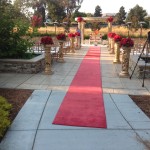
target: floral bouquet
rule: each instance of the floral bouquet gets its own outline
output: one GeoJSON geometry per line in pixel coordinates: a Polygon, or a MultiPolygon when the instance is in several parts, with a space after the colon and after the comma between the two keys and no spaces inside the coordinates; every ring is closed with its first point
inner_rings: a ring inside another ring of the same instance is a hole
{"type": "Polygon", "coordinates": [[[41,38],[41,44],[46,45],[50,44],[50,45],[54,44],[52,38],[49,36],[45,36],[41,38]]]}
{"type": "Polygon", "coordinates": [[[108,19],[107,17],[107,22],[113,22],[113,17],[109,17],[108,19]]]}
{"type": "Polygon", "coordinates": [[[115,42],[119,42],[123,39],[122,38],[121,36],[116,34],[114,37],[113,37],[115,42]]]}
{"type": "Polygon", "coordinates": [[[74,33],[69,33],[68,36],[70,38],[72,38],[76,36],[74,33]]]}
{"type": "Polygon", "coordinates": [[[58,34],[56,37],[59,41],[60,40],[65,41],[66,39],[66,35],[63,33],[58,34]]]}
{"type": "Polygon", "coordinates": [[[108,33],[108,35],[109,38],[114,38],[114,37],[116,34],[112,32],[108,33]]]}
{"type": "Polygon", "coordinates": [[[77,22],[82,22],[83,20],[83,18],[82,17],[78,17],[77,20],[77,22]]]}
{"type": "Polygon", "coordinates": [[[75,32],[75,36],[81,36],[79,32],[75,32]]]}
{"type": "Polygon", "coordinates": [[[130,38],[123,38],[121,41],[121,46],[124,47],[133,47],[134,45],[134,41],[130,38]]]}

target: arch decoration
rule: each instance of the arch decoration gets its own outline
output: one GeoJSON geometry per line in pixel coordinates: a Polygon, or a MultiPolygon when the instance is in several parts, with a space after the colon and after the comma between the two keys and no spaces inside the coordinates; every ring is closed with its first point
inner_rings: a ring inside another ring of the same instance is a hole
{"type": "Polygon", "coordinates": [[[79,22],[78,23],[78,28],[80,29],[81,33],[81,44],[84,44],[84,35],[85,23],[88,22],[92,22],[90,23],[95,22],[105,22],[106,23],[107,21],[108,25],[108,33],[111,32],[112,32],[112,21],[109,21],[110,16],[106,17],[79,17],[75,18],[75,21],[79,22]]]}

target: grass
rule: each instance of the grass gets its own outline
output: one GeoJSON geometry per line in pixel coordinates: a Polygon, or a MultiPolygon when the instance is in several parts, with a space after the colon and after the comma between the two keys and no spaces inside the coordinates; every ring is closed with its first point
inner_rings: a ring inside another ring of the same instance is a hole
{"type": "MultiPolygon", "coordinates": [[[[121,26],[113,26],[112,28],[112,32],[116,32],[115,33],[123,36],[127,36],[128,35],[128,31],[127,27],[121,26]]],[[[44,33],[55,34],[55,27],[48,26],[50,27],[45,28],[47,27],[42,27],[38,28],[38,32],[43,34],[44,33]]],[[[138,38],[140,35],[140,29],[136,31],[129,31],[130,36],[136,38],[138,38]]],[[[99,34],[100,33],[103,35],[108,33],[108,29],[107,27],[103,27],[99,30],[99,34]]],[[[89,28],[85,28],[84,32],[85,36],[90,35],[93,31],[89,28]]],[[[142,32],[142,37],[145,37],[143,38],[147,37],[148,30],[149,32],[150,30],[150,29],[143,29],[142,32]]],[[[64,28],[62,27],[56,27],[56,34],[64,32],[64,28]]],[[[76,27],[71,27],[70,30],[70,32],[74,32],[76,31],[76,27]]]]}

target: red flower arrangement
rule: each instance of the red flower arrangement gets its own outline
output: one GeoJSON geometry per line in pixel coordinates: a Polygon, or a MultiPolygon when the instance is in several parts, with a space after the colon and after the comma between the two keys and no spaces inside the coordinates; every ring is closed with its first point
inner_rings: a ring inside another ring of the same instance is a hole
{"type": "Polygon", "coordinates": [[[109,38],[114,38],[114,37],[116,34],[112,32],[108,33],[108,35],[109,38]]]}
{"type": "Polygon", "coordinates": [[[134,41],[130,38],[123,38],[121,41],[121,46],[124,47],[133,47],[134,45],[134,41]]]}
{"type": "Polygon", "coordinates": [[[77,36],[73,33],[69,33],[68,36],[70,38],[77,36]]]}
{"type": "Polygon", "coordinates": [[[41,40],[41,44],[46,45],[50,44],[50,45],[54,44],[52,38],[49,36],[44,36],[46,37],[42,37],[41,40]]]}
{"type": "Polygon", "coordinates": [[[58,34],[56,37],[58,40],[62,40],[65,41],[66,39],[66,35],[63,33],[58,34]]]}
{"type": "Polygon", "coordinates": [[[80,36],[80,32],[76,32],[75,35],[76,36],[80,36]]]}
{"type": "Polygon", "coordinates": [[[113,17],[109,17],[108,19],[107,17],[107,22],[113,22],[113,17]]]}
{"type": "Polygon", "coordinates": [[[121,36],[116,34],[114,37],[113,37],[115,42],[119,42],[123,39],[122,38],[121,36]]]}
{"type": "Polygon", "coordinates": [[[77,20],[77,22],[82,22],[83,20],[83,18],[82,17],[78,17],[77,20]]]}

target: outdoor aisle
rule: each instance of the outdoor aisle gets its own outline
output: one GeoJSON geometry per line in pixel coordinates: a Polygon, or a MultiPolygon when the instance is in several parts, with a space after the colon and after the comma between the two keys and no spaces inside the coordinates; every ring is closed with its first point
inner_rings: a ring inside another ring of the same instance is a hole
{"type": "Polygon", "coordinates": [[[106,119],[103,100],[102,85],[101,77],[100,58],[100,47],[90,47],[79,68],[73,80],[65,97],[60,107],[53,123],[54,124],[65,125],[76,126],[91,127],[102,128],[106,128],[106,119]]]}

